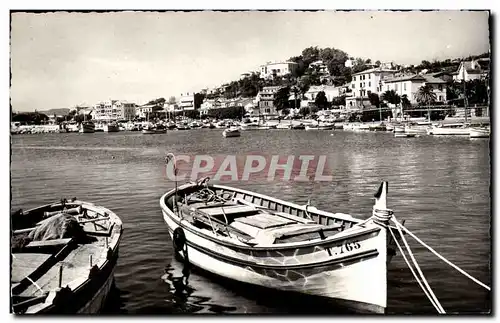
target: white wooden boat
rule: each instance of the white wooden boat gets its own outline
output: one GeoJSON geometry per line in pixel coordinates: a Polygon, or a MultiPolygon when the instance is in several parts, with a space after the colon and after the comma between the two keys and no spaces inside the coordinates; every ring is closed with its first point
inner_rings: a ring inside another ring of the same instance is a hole
{"type": "Polygon", "coordinates": [[[148,125],[142,129],[142,133],[145,134],[163,134],[167,132],[167,129],[163,126],[158,124],[156,125],[148,124],[150,125],[148,125]]]}
{"type": "Polygon", "coordinates": [[[490,136],[490,128],[488,127],[472,127],[470,128],[470,132],[469,134],[470,138],[489,138],[490,136]]]}
{"type": "Polygon", "coordinates": [[[451,124],[441,124],[437,126],[432,126],[432,127],[428,129],[427,133],[431,135],[460,135],[469,136],[470,134],[470,128],[468,124],[460,123],[455,123],[451,124]]]}
{"type": "Polygon", "coordinates": [[[228,129],[225,129],[222,134],[224,135],[223,136],[228,138],[231,137],[239,137],[242,135],[237,127],[232,127],[228,129]]]}
{"type": "Polygon", "coordinates": [[[95,131],[95,124],[91,121],[85,121],[81,123],[79,131],[81,133],[94,133],[95,131]]]}
{"type": "Polygon", "coordinates": [[[298,123],[300,124],[295,124],[291,126],[291,129],[296,130],[303,130],[307,127],[302,123],[298,123]]]}
{"type": "Polygon", "coordinates": [[[400,132],[396,132],[395,134],[394,132],[394,137],[397,138],[413,138],[418,137],[421,135],[416,133],[400,132]]]}
{"type": "Polygon", "coordinates": [[[120,131],[120,127],[119,126],[116,122],[114,122],[110,123],[104,124],[103,128],[104,132],[118,132],[120,131]]]}
{"type": "Polygon", "coordinates": [[[292,125],[293,124],[288,123],[288,124],[283,123],[279,123],[276,127],[276,129],[286,130],[291,129],[292,125]]]}
{"type": "Polygon", "coordinates": [[[11,217],[12,226],[11,245],[11,309],[14,314],[46,314],[97,313],[102,309],[114,280],[115,266],[118,258],[119,246],[123,231],[121,219],[109,209],[74,199],[70,202],[64,201],[46,205],[23,212],[19,211],[11,217]]]}
{"type": "Polygon", "coordinates": [[[260,125],[257,123],[243,123],[240,125],[240,129],[244,131],[249,131],[262,130],[266,130],[269,128],[264,128],[266,127],[260,125]]]}
{"type": "Polygon", "coordinates": [[[186,184],[164,194],[159,201],[177,256],[209,272],[229,279],[286,292],[293,292],[320,298],[334,305],[361,312],[383,313],[387,305],[387,264],[395,253],[395,247],[388,237],[388,230],[394,230],[387,224],[393,211],[386,209],[387,182],[383,182],[377,193],[373,214],[368,220],[360,220],[346,214],[325,212],[307,205],[299,205],[249,191],[221,185],[208,185],[207,180],[186,184]]]}

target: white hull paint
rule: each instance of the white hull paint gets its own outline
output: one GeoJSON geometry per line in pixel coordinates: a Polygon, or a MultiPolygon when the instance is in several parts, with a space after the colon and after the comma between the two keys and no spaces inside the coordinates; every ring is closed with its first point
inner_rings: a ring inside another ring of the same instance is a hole
{"type": "Polygon", "coordinates": [[[105,126],[104,124],[103,130],[104,128],[104,132],[119,132],[120,130],[119,126],[118,125],[114,125],[106,124],[105,126]]]}
{"type": "Polygon", "coordinates": [[[488,129],[475,128],[471,128],[469,134],[470,138],[489,138],[490,136],[490,130],[488,129]]]}
{"type": "Polygon", "coordinates": [[[224,130],[222,134],[223,134],[223,136],[227,138],[234,137],[240,137],[241,135],[240,131],[238,130],[224,130]]]}

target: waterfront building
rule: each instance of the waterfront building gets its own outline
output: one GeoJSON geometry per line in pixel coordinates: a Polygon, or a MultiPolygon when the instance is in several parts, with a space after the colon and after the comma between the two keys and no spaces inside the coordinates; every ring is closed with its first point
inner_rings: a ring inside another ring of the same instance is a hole
{"type": "Polygon", "coordinates": [[[130,120],[134,119],[136,111],[136,104],[125,101],[119,100],[110,100],[106,101],[97,103],[94,107],[94,112],[93,119],[97,121],[109,121],[130,120]]]}
{"type": "Polygon", "coordinates": [[[179,102],[179,107],[180,107],[182,111],[195,110],[194,101],[194,93],[188,93],[190,92],[183,94],[181,94],[179,102]]]}
{"type": "Polygon", "coordinates": [[[454,81],[461,81],[465,79],[465,81],[473,80],[478,79],[485,79],[488,77],[490,68],[489,69],[490,62],[490,58],[483,58],[475,60],[467,61],[462,61],[454,77],[454,81]]]}
{"type": "Polygon", "coordinates": [[[373,68],[353,74],[350,86],[351,87],[352,95],[346,98],[346,105],[353,108],[355,107],[359,108],[371,104],[368,97],[370,93],[379,93],[383,92],[382,87],[382,83],[385,79],[393,77],[396,72],[396,70],[379,67],[377,68],[373,68]]]}
{"type": "Polygon", "coordinates": [[[137,117],[147,119],[148,115],[149,115],[156,110],[154,110],[156,106],[157,105],[151,104],[150,105],[146,105],[138,106],[136,109],[136,115],[137,117]]]}
{"type": "Polygon", "coordinates": [[[264,65],[261,65],[260,74],[261,78],[269,79],[274,77],[283,76],[294,73],[297,68],[298,64],[294,62],[285,61],[287,62],[274,62],[276,63],[269,62],[264,65]]]}
{"type": "Polygon", "coordinates": [[[282,88],[281,86],[270,86],[268,87],[264,87],[258,94],[256,99],[257,103],[257,107],[259,108],[259,114],[264,117],[268,117],[277,116],[277,111],[274,105],[274,101],[275,95],[278,90],[282,88]]]}
{"type": "Polygon", "coordinates": [[[436,102],[446,102],[446,82],[439,78],[434,77],[430,75],[421,75],[413,74],[411,75],[401,76],[385,79],[382,86],[383,92],[393,90],[400,96],[406,95],[410,102],[413,104],[417,103],[416,97],[420,87],[427,85],[431,85],[436,96],[436,102]]]}

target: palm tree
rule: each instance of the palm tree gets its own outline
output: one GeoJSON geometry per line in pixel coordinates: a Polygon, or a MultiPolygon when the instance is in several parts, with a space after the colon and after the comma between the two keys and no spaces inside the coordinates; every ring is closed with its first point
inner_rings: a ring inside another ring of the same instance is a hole
{"type": "Polygon", "coordinates": [[[389,102],[388,103],[394,104],[398,104],[400,101],[400,96],[393,90],[389,90],[385,92],[381,95],[382,100],[389,102]]]}
{"type": "Polygon", "coordinates": [[[425,85],[420,87],[417,93],[416,94],[416,101],[427,106],[428,121],[429,120],[430,122],[430,112],[429,105],[435,102],[436,100],[436,93],[434,93],[433,88],[431,85],[427,84],[425,85]]]}

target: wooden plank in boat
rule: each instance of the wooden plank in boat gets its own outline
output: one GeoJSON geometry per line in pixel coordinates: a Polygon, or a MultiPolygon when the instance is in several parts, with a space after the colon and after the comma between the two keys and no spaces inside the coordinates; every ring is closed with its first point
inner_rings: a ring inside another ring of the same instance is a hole
{"type": "Polygon", "coordinates": [[[67,238],[65,239],[56,239],[41,241],[33,241],[24,247],[26,248],[47,247],[54,246],[67,245],[72,239],[73,238],[67,238]]]}
{"type": "Polygon", "coordinates": [[[280,212],[272,212],[275,214],[281,217],[288,218],[286,219],[292,220],[296,222],[307,224],[312,224],[317,223],[313,220],[312,220],[298,216],[293,215],[288,213],[280,212]]]}
{"type": "Polygon", "coordinates": [[[12,255],[11,280],[12,284],[17,283],[29,275],[42,264],[51,256],[50,254],[36,253],[16,253],[12,255]]]}
{"type": "Polygon", "coordinates": [[[228,206],[218,207],[206,208],[198,209],[199,211],[204,213],[210,216],[227,215],[242,214],[251,213],[255,213],[256,209],[250,206],[240,205],[232,205],[228,206]]]}
{"type": "Polygon", "coordinates": [[[296,226],[290,229],[286,228],[280,228],[272,231],[273,235],[277,238],[288,237],[299,235],[316,232],[320,232],[321,230],[326,231],[337,230],[343,226],[339,224],[333,224],[331,225],[305,225],[301,227],[296,226]]]}
{"type": "Polygon", "coordinates": [[[234,219],[236,221],[257,227],[261,229],[266,229],[274,227],[283,226],[289,224],[296,223],[296,221],[273,215],[265,213],[261,213],[256,215],[240,218],[234,219]]]}

